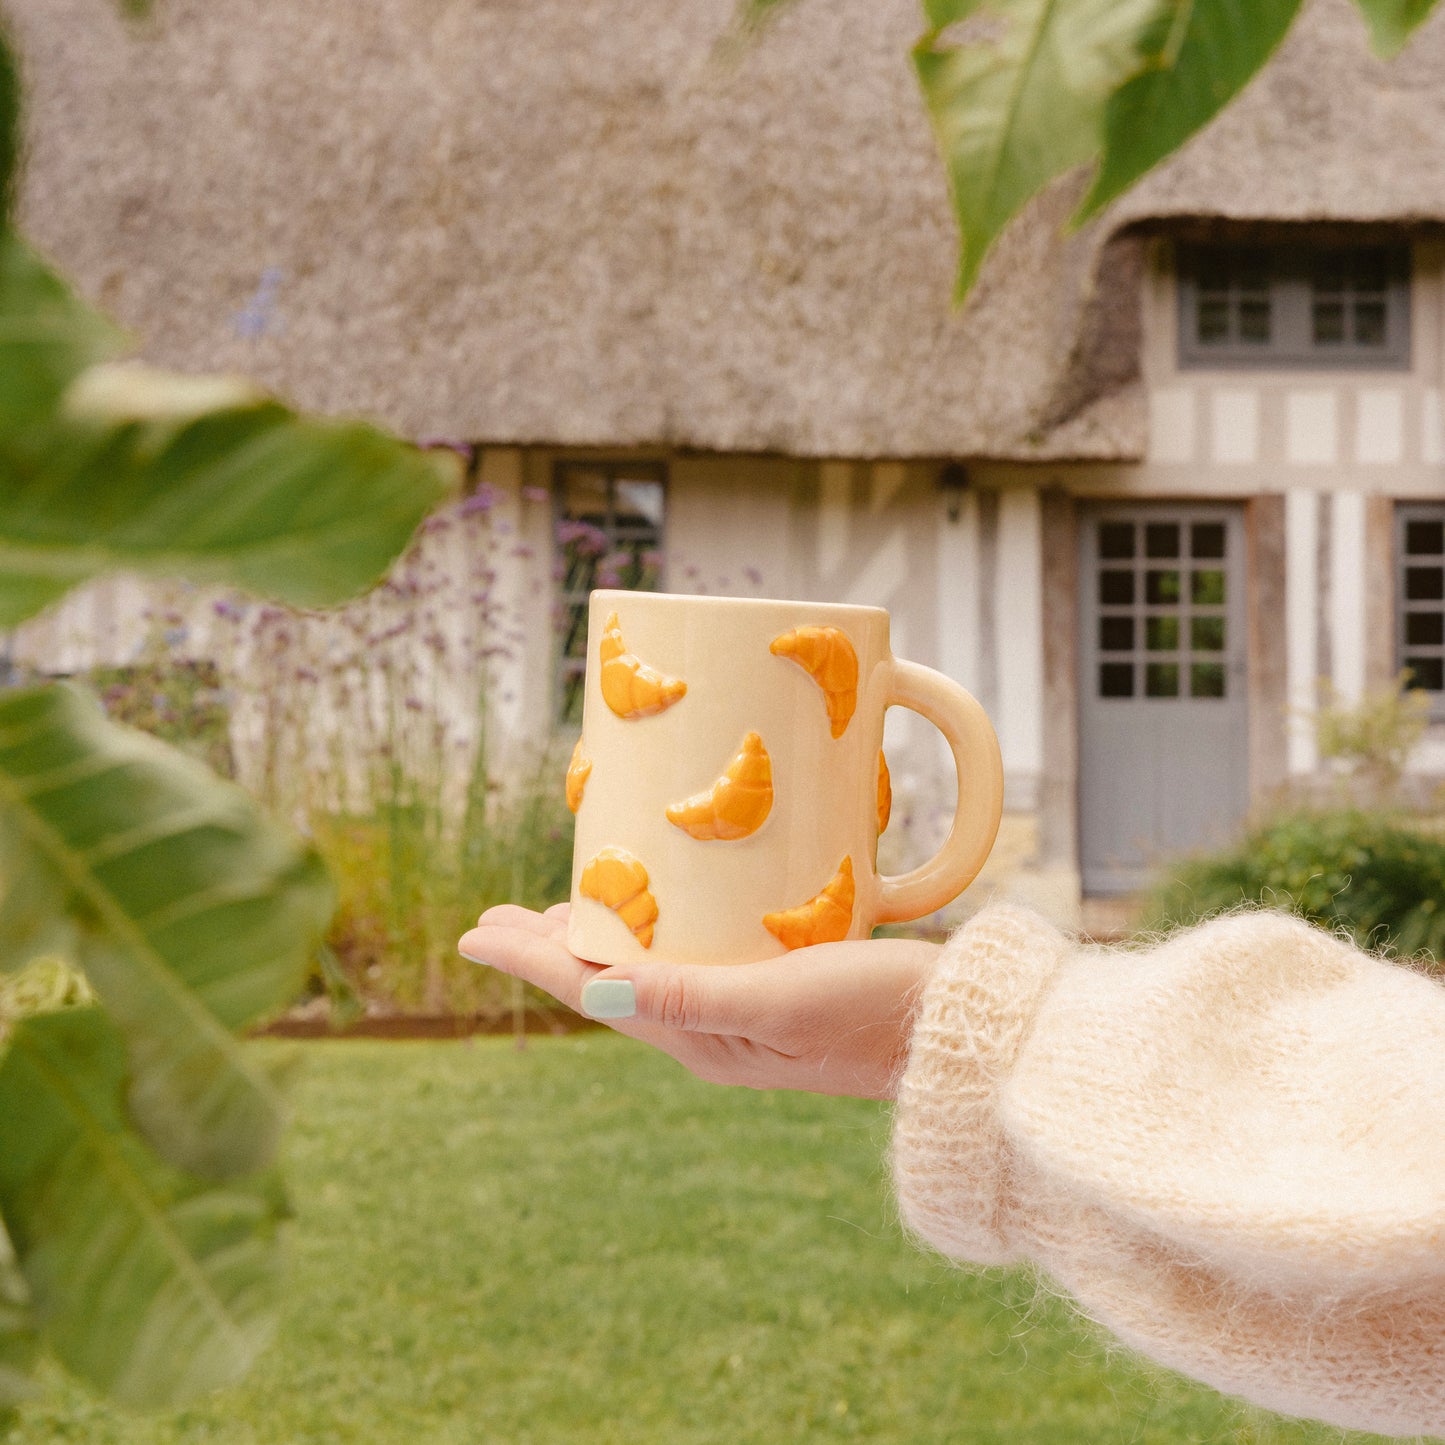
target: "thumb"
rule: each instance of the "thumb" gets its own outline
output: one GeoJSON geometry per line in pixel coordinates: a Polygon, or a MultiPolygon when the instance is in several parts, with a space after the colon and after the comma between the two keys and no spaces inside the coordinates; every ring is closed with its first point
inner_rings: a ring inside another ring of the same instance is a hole
{"type": "Polygon", "coordinates": [[[764,1015],[758,965],[711,966],[641,963],[607,968],[594,975],[581,990],[581,1010],[592,1018],[612,1020],[631,1019],[682,1032],[750,1036],[764,1015]]]}

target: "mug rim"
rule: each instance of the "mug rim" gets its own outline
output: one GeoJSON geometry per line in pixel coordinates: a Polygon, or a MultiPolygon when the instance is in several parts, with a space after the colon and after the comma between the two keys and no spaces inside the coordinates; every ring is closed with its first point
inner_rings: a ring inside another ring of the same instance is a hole
{"type": "Polygon", "coordinates": [[[866,604],[771,597],[741,597],[707,594],[672,593],[621,588],[593,588],[588,595],[589,605],[593,599],[624,598],[634,600],[651,599],[667,602],[680,602],[697,605],[710,604],[763,607],[790,607],[822,609],[885,618],[890,616],[887,608],[866,604]]]}

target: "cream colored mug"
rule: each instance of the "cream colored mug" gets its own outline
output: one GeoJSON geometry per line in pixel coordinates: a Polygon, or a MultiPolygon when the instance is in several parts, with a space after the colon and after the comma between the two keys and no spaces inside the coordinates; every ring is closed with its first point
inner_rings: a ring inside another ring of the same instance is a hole
{"type": "Polygon", "coordinates": [[[950,902],[973,880],[990,851],[1001,815],[1003,783],[998,741],[983,709],[963,688],[932,670],[891,655],[888,612],[880,607],[595,590],[591,595],[582,733],[567,771],[567,798],[577,817],[568,944],[579,957],[613,965],[654,956],[674,962],[724,964],[764,959],[810,944],[868,937],[877,924],[913,920],[950,902]],[[951,830],[935,858],[901,877],[879,876],[875,858],[891,795],[882,745],[884,714],[889,705],[911,708],[938,726],[952,749],[960,785],[951,830]]]}

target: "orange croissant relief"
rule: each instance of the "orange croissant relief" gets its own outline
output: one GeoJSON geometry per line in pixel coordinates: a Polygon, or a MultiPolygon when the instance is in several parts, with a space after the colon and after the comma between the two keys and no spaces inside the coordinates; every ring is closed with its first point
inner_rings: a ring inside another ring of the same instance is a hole
{"type": "Polygon", "coordinates": [[[856,652],[846,633],[834,627],[802,626],[774,638],[769,650],[775,655],[792,659],[808,673],[824,693],[833,738],[840,738],[846,729],[856,707],[858,678],[858,662],[856,652]]]}
{"type": "Polygon", "coordinates": [[[645,949],[650,947],[659,910],[649,887],[649,877],[643,864],[631,854],[619,848],[605,848],[587,863],[580,878],[579,893],[614,910],[645,949]]]}
{"type": "Polygon", "coordinates": [[[707,790],[665,809],[667,819],[697,840],[739,840],[757,831],[769,815],[773,801],[771,760],[759,734],[750,731],[722,776],[707,790]]]}
{"type": "Polygon", "coordinates": [[[631,720],[660,713],[681,699],[688,689],[686,683],[679,679],[669,678],[641,661],[627,650],[622,637],[618,615],[614,612],[607,618],[600,644],[600,678],[603,697],[609,708],[620,717],[631,720]]]}
{"type": "Polygon", "coordinates": [[[837,872],[821,892],[808,902],[794,909],[765,915],[762,921],[765,927],[790,950],[826,942],[840,941],[847,937],[852,922],[855,888],[851,856],[844,858],[837,872]]]}
{"type": "Polygon", "coordinates": [[[577,813],[582,802],[585,786],[593,766],[592,761],[581,754],[581,739],[579,738],[575,746],[566,772],[565,793],[568,807],[573,814],[577,813]]]}
{"type": "Polygon", "coordinates": [[[891,816],[892,796],[890,773],[884,753],[880,748],[879,755],[879,768],[877,790],[877,814],[878,830],[880,834],[886,830],[891,816]]]}

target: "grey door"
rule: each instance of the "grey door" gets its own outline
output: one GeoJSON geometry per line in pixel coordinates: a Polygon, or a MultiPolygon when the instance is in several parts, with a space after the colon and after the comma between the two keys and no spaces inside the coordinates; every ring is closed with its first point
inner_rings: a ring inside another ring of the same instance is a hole
{"type": "Polygon", "coordinates": [[[1183,506],[1106,506],[1084,512],[1080,533],[1080,856],[1084,891],[1093,895],[1129,893],[1144,885],[1167,856],[1227,839],[1244,813],[1248,802],[1248,723],[1243,525],[1239,507],[1204,504],[1183,506]]]}

